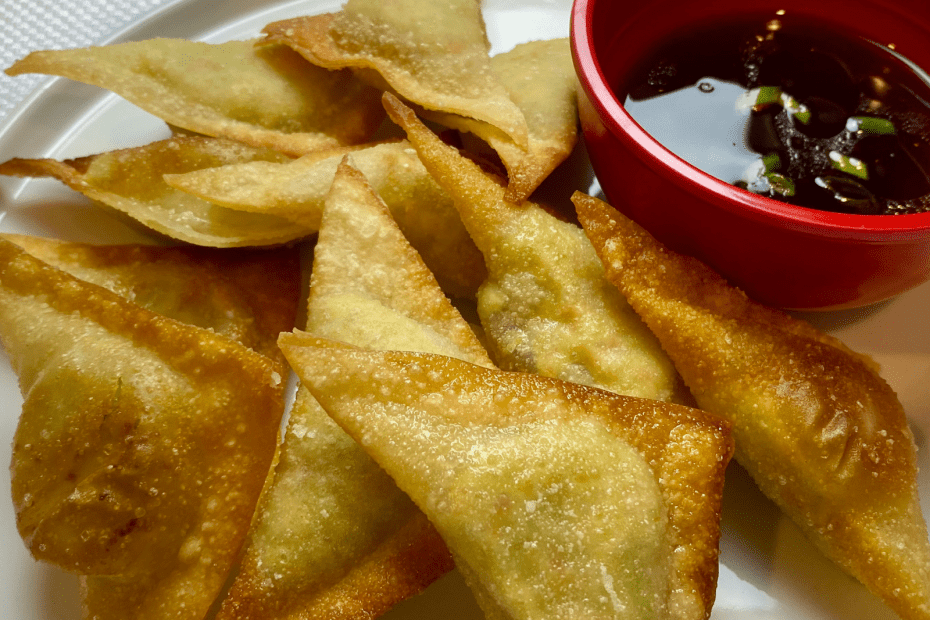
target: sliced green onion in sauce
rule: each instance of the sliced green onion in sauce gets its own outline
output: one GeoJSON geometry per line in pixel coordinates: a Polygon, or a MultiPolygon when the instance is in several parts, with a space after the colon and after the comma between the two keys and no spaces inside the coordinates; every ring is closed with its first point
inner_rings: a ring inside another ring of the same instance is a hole
{"type": "Polygon", "coordinates": [[[861,160],[843,154],[836,151],[830,151],[829,156],[832,165],[836,170],[859,178],[865,180],[869,180],[869,174],[867,166],[861,160]]]}
{"type": "Polygon", "coordinates": [[[810,122],[812,115],[810,110],[804,105],[799,102],[789,94],[782,92],[780,96],[782,104],[787,112],[797,120],[805,125],[810,122]]]}
{"type": "Polygon", "coordinates": [[[753,110],[760,111],[772,105],[781,105],[781,98],[782,92],[780,88],[775,86],[763,86],[753,90],[755,91],[753,110]]]}
{"type": "Polygon", "coordinates": [[[773,152],[766,155],[762,158],[763,165],[766,172],[772,172],[777,170],[781,168],[782,164],[780,156],[776,153],[773,152]]]}
{"type": "Polygon", "coordinates": [[[769,182],[773,192],[786,197],[794,196],[796,190],[794,182],[789,178],[781,174],[773,172],[770,172],[764,175],[769,182]]]}
{"type": "Polygon", "coordinates": [[[848,119],[846,125],[846,130],[853,133],[862,133],[868,135],[892,135],[896,134],[896,130],[892,122],[889,120],[881,118],[861,116],[853,116],[848,119]]]}

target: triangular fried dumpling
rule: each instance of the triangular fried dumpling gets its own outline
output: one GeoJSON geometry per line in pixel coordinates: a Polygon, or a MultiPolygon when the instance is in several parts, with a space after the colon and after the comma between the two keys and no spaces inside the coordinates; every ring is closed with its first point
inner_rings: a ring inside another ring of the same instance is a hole
{"type": "MultiPolygon", "coordinates": [[[[388,206],[394,219],[449,295],[471,299],[486,275],[483,258],[466,231],[450,198],[424,168],[415,151],[407,141],[377,144],[352,150],[352,161],[388,206]]],[[[289,220],[309,230],[318,230],[325,200],[337,168],[348,149],[335,149],[331,152],[310,155],[286,162],[252,162],[207,168],[187,173],[166,175],[165,180],[169,185],[214,204],[233,209],[263,214],[289,220]]]]}
{"type": "Polygon", "coordinates": [[[663,343],[702,408],[725,417],[732,423],[738,461],[749,471],[763,492],[779,505],[825,554],[886,601],[903,619],[930,619],[930,541],[917,497],[915,443],[903,409],[894,392],[869,363],[801,321],[753,302],[701,262],[666,249],[643,229],[602,201],[577,193],[573,198],[586,231],[600,254],[609,275],[663,343]]]}
{"type": "Polygon", "coordinates": [[[507,170],[509,179],[507,195],[508,201],[518,204],[525,200],[556,167],[569,156],[577,140],[577,81],[568,39],[554,39],[528,42],[517,46],[512,50],[492,57],[491,64],[500,81],[523,113],[528,126],[528,145],[524,149],[492,125],[466,118],[423,110],[423,116],[452,128],[473,133],[487,142],[499,155],[507,170]]]}
{"type": "Polygon", "coordinates": [[[1,235],[42,261],[83,280],[103,287],[154,313],[215,332],[280,362],[284,373],[287,366],[276,344],[278,334],[293,329],[299,300],[300,270],[298,248],[281,248],[270,250],[220,250],[191,247],[167,247],[143,245],[115,245],[101,246],[20,235],[1,235]]]}
{"type": "MultiPolygon", "coordinates": [[[[262,618],[373,618],[420,590],[452,568],[451,559],[439,536],[413,504],[355,442],[330,420],[303,386],[292,409],[273,481],[263,496],[239,573],[219,614],[219,619],[262,618]]],[[[387,209],[358,170],[343,161],[328,194],[315,252],[308,312],[308,329],[358,346],[436,351],[490,366],[490,361],[469,327],[438,288],[435,280],[393,222],[387,209]]]]}
{"type": "Polygon", "coordinates": [[[456,114],[488,123],[496,127],[522,148],[527,147],[527,124],[520,109],[510,98],[491,66],[489,55],[490,44],[487,37],[480,4],[474,0],[398,0],[388,3],[377,0],[348,0],[339,13],[289,19],[266,26],[264,31],[267,43],[282,43],[290,46],[314,64],[331,69],[350,67],[361,70],[360,75],[384,89],[390,89],[406,99],[429,109],[456,114]]]}
{"type": "Polygon", "coordinates": [[[474,163],[443,142],[419,120],[411,110],[387,93],[384,98],[390,117],[404,128],[427,169],[452,197],[466,227],[485,259],[489,276],[478,292],[478,313],[493,350],[495,360],[501,368],[531,372],[606,389],[627,395],[689,403],[686,388],[656,339],[605,276],[597,255],[579,227],[558,219],[530,201],[517,206],[506,199],[505,190],[474,163]]]}
{"type": "Polygon", "coordinates": [[[446,357],[416,353],[356,351],[300,333],[282,334],[280,344],[296,373],[330,415],[354,437],[429,517],[455,555],[456,562],[489,618],[707,618],[715,593],[720,502],[724,471],[733,448],[724,422],[704,412],[650,400],[631,398],[535,375],[490,370],[446,357]]]}
{"type": "Polygon", "coordinates": [[[125,149],[64,161],[49,159],[14,159],[0,164],[0,174],[20,176],[54,177],[85,196],[132,218],[152,230],[183,242],[212,247],[235,247],[279,244],[308,236],[312,231],[290,221],[270,215],[253,214],[218,206],[170,187],[163,180],[163,174],[187,172],[231,163],[260,160],[283,161],[286,157],[268,149],[256,149],[232,141],[201,137],[180,136],[138,147],[125,149]]]}
{"type": "Polygon", "coordinates": [[[0,239],[0,338],[19,379],[25,402],[13,445],[11,475],[18,530],[35,557],[84,575],[85,617],[101,620],[162,617],[202,619],[222,586],[246,532],[276,447],[284,381],[274,361],[215,333],[156,315],[101,287],[84,282],[46,264],[6,240],[0,239]]]}
{"type": "Polygon", "coordinates": [[[318,149],[363,142],[380,126],[383,115],[377,101],[377,91],[363,84],[348,71],[330,71],[311,65],[287,46],[268,46],[258,49],[251,40],[214,44],[178,39],[156,39],[77,49],[36,51],[9,67],[5,73],[13,76],[31,73],[57,75],[110,90],[150,113],[173,125],[205,135],[230,138],[256,146],[269,147],[285,153],[299,155],[318,149]]]}
{"type": "Polygon", "coordinates": [[[409,347],[420,341],[412,350],[438,352],[480,364],[492,366],[485,350],[475,337],[474,333],[438,287],[436,280],[416,251],[405,238],[385,205],[358,170],[349,164],[353,160],[351,155],[341,165],[329,195],[324,218],[328,223],[325,231],[322,226],[315,251],[308,311],[307,330],[357,346],[377,349],[396,348],[402,341],[409,347]],[[413,322],[403,330],[387,329],[382,322],[387,315],[397,316],[396,321],[407,319],[413,322]],[[363,322],[367,314],[376,320],[369,330],[363,322]],[[363,310],[373,303],[382,310],[368,314],[363,310]]]}

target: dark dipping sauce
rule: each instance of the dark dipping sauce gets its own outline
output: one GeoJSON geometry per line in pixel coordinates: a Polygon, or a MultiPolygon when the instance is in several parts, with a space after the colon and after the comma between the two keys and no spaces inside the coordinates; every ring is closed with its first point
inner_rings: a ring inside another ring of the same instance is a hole
{"type": "Polygon", "coordinates": [[[861,214],[904,214],[930,211],[930,86],[918,73],[924,73],[888,49],[852,34],[841,33],[809,19],[768,13],[739,17],[730,21],[696,25],[670,39],[666,45],[642,61],[620,92],[635,102],[696,85],[704,78],[718,78],[760,91],[754,94],[746,138],[750,150],[765,158],[765,174],[771,181],[769,189],[749,189],[782,201],[816,209],[861,214]]]}

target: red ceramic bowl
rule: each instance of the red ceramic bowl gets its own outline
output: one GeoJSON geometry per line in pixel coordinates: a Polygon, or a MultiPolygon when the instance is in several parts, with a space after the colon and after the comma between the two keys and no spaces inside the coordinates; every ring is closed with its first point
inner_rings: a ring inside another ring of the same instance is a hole
{"type": "Polygon", "coordinates": [[[751,193],[714,178],[681,160],[654,140],[626,113],[615,91],[643,53],[694,21],[746,12],[783,10],[817,19],[838,31],[861,35],[876,42],[895,44],[895,50],[930,71],[930,2],[891,2],[887,0],[715,0],[706,3],[689,0],[574,0],[571,29],[572,49],[580,83],[579,102],[581,123],[594,170],[609,201],[673,249],[702,259],[755,299],[769,305],[794,309],[835,309],[861,306],[887,299],[930,279],[930,213],[886,216],[838,214],[791,205],[751,193]]]}

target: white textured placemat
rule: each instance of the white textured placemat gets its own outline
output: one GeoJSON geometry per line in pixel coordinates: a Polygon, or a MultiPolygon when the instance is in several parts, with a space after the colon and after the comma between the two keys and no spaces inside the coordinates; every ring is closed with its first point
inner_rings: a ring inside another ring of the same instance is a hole
{"type": "MultiPolygon", "coordinates": [[[[0,0],[0,68],[6,69],[15,61],[32,51],[42,49],[61,49],[86,46],[103,41],[142,16],[172,2],[174,0],[0,0]]],[[[50,78],[40,75],[26,75],[13,78],[0,73],[0,124],[40,84],[50,78]]]]}

